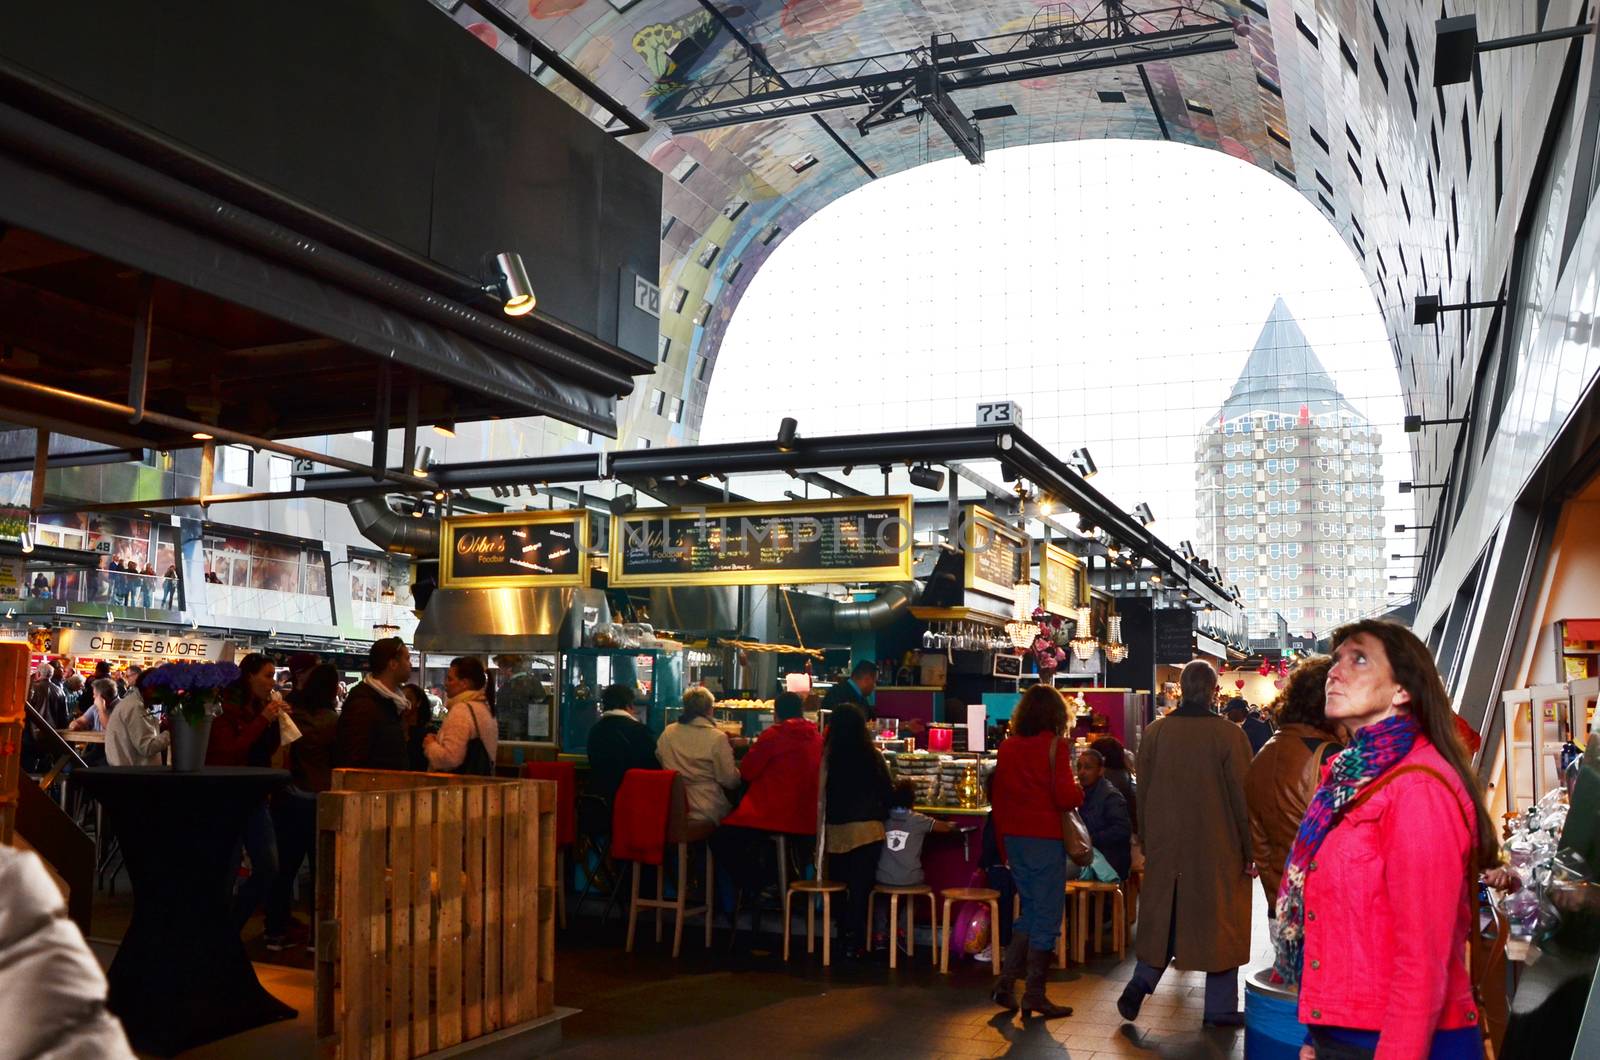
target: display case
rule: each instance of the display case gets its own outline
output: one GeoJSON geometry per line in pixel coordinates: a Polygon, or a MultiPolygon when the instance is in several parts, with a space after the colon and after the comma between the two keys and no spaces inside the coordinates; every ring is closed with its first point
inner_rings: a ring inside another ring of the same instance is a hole
{"type": "Polygon", "coordinates": [[[558,707],[560,718],[560,746],[562,753],[586,754],[588,733],[602,711],[600,694],[607,685],[620,683],[635,685],[640,719],[657,735],[679,715],[684,687],[684,652],[649,649],[608,648],[577,648],[560,653],[561,683],[558,707]]]}

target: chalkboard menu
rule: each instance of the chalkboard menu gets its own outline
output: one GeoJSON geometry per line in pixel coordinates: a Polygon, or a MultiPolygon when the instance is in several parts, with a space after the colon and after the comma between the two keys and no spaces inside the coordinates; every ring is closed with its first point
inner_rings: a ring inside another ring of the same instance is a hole
{"type": "Polygon", "coordinates": [[[1082,594],[1083,579],[1080,559],[1060,546],[1048,544],[1041,549],[1040,578],[1040,607],[1051,614],[1061,617],[1075,617],[1077,607],[1086,602],[1082,594]]]}
{"type": "Polygon", "coordinates": [[[554,510],[445,518],[442,525],[440,585],[444,587],[477,588],[587,586],[588,558],[587,512],[575,510],[554,510]]]}
{"type": "Polygon", "coordinates": [[[755,504],[731,504],[632,513],[612,520],[609,584],[618,587],[676,585],[756,585],[910,580],[911,573],[911,497],[896,496],[755,504]]]}
{"type": "Polygon", "coordinates": [[[1186,608],[1159,609],[1155,612],[1156,664],[1180,665],[1188,663],[1194,657],[1194,613],[1186,608]]]}
{"type": "Polygon", "coordinates": [[[965,583],[967,589],[1011,600],[1018,580],[1023,580],[1024,564],[1027,560],[1030,540],[1027,535],[1011,527],[981,507],[974,506],[968,509],[963,543],[965,556],[965,583]]]}

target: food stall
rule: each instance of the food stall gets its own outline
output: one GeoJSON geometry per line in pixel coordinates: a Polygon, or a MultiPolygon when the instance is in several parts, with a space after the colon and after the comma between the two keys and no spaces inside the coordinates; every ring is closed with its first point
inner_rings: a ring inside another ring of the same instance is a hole
{"type": "Polygon", "coordinates": [[[493,689],[500,726],[500,759],[513,766],[529,756],[550,757],[555,753],[559,656],[562,647],[580,647],[587,632],[611,619],[604,592],[589,588],[589,515],[580,509],[449,517],[442,521],[439,587],[433,593],[419,623],[414,645],[419,652],[439,656],[481,655],[492,664],[493,689]]]}

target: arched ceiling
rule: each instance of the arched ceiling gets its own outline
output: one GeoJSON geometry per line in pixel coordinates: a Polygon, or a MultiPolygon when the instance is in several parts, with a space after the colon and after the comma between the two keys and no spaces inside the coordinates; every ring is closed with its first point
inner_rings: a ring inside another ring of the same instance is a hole
{"type": "MultiPolygon", "coordinates": [[[[869,180],[958,153],[948,134],[931,120],[904,119],[860,134],[856,124],[870,109],[866,103],[697,131],[673,131],[673,109],[737,91],[737,78],[753,75],[756,91],[773,88],[775,70],[788,82],[840,76],[841,66],[806,75],[807,69],[927,47],[937,33],[965,40],[1044,31],[1091,37],[1108,10],[1126,12],[1137,32],[1176,35],[1200,23],[1227,27],[1202,39],[1217,50],[1171,58],[1112,56],[1086,42],[1083,55],[1105,59],[1103,67],[951,90],[953,105],[964,113],[1010,105],[1017,114],[981,123],[989,148],[1086,138],[1160,138],[1215,149],[1254,164],[1297,186],[1339,229],[1390,306],[1399,304],[1398,276],[1391,303],[1387,268],[1411,268],[1367,261],[1367,232],[1398,212],[1386,201],[1390,180],[1417,191],[1427,162],[1415,130],[1391,131],[1402,75],[1414,118],[1423,80],[1409,22],[1421,40],[1428,16],[1391,0],[1369,5],[1350,0],[1088,0],[1046,4],[1022,0],[470,0],[437,0],[468,28],[512,58],[516,47],[482,19],[491,2],[652,127],[624,140],[664,173],[661,267],[662,362],[652,385],[685,404],[681,422],[650,408],[651,386],[626,403],[622,439],[694,440],[721,339],[743,292],[772,249],[811,214],[869,180]],[[1376,163],[1384,199],[1372,192],[1368,163],[1376,163]]],[[[544,67],[535,76],[580,108],[605,121],[604,109],[544,67]]],[[[1441,242],[1434,233],[1418,252],[1418,266],[1441,242]]],[[[869,74],[894,60],[875,59],[856,68],[869,74]]]]}

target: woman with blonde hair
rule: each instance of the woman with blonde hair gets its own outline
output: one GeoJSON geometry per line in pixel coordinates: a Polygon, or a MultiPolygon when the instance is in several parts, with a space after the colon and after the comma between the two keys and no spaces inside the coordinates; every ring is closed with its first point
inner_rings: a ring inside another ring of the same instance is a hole
{"type": "Polygon", "coordinates": [[[691,822],[715,826],[732,810],[732,804],[727,792],[738,788],[741,781],[729,738],[710,720],[715,700],[709,690],[696,686],[684,692],[680,717],[662,732],[656,743],[656,753],[662,768],[677,771],[683,778],[688,800],[688,816],[691,822]]]}

